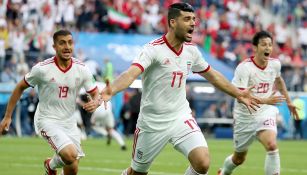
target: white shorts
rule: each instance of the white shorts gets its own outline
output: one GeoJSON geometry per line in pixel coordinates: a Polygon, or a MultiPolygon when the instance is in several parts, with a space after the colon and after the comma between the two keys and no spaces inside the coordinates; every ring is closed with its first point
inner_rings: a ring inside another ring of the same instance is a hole
{"type": "Polygon", "coordinates": [[[133,148],[131,165],[132,169],[138,172],[148,172],[149,169],[153,161],[166,145],[167,143],[171,143],[175,149],[182,153],[187,158],[190,151],[197,147],[207,147],[207,143],[200,129],[195,120],[191,115],[192,114],[187,114],[186,117],[178,116],[176,121],[173,121],[173,125],[169,129],[158,132],[149,132],[143,131],[137,128],[134,134],[134,141],[133,148]]]}
{"type": "MultiPolygon", "coordinates": [[[[255,116],[254,115],[252,120],[241,121],[239,120],[235,120],[234,125],[234,143],[235,151],[238,152],[243,152],[248,150],[248,148],[253,142],[257,137],[257,133],[262,130],[271,130],[277,133],[276,118],[278,114],[278,109],[274,107],[271,107],[261,113],[261,114],[255,116]]],[[[240,117],[252,118],[251,117],[251,115],[242,115],[241,113],[240,117]]],[[[234,118],[237,118],[236,114],[234,114],[234,118]]]]}
{"type": "Polygon", "coordinates": [[[49,144],[54,151],[58,154],[63,148],[70,144],[72,144],[75,146],[78,153],[78,158],[84,157],[85,155],[81,147],[81,137],[79,129],[78,129],[76,124],[74,125],[62,125],[54,122],[46,121],[40,121],[35,123],[39,133],[49,144]]]}
{"type": "MultiPolygon", "coordinates": [[[[105,108],[101,106],[96,109],[96,111],[92,114],[92,118],[91,119],[94,124],[94,126],[99,127],[103,127],[114,128],[115,125],[114,116],[111,110],[109,112],[109,109],[107,110],[103,109],[105,108]]],[[[110,108],[109,106],[107,107],[110,108]]]]}

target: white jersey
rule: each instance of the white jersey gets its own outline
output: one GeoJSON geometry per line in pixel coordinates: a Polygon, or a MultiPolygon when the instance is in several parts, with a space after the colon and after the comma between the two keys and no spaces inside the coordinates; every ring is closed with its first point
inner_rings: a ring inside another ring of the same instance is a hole
{"type": "Polygon", "coordinates": [[[177,52],[172,48],[166,39],[165,34],[164,36],[145,45],[139,56],[133,61],[133,65],[138,66],[143,71],[142,80],[143,89],[142,94],[140,112],[138,122],[138,127],[148,131],[155,131],[167,128],[171,121],[174,121],[179,114],[185,115],[191,113],[190,107],[186,98],[186,78],[191,70],[195,73],[199,73],[209,71],[210,67],[206,61],[205,61],[197,47],[189,43],[184,43],[181,49],[177,52]]]}
{"type": "MultiPolygon", "coordinates": [[[[267,66],[263,68],[259,66],[254,62],[253,57],[247,59],[238,65],[235,71],[235,74],[232,82],[236,87],[244,89],[254,85],[256,87],[252,90],[252,94],[257,97],[264,98],[268,98],[273,93],[274,83],[276,78],[280,77],[281,64],[279,60],[277,59],[270,58],[267,66]]],[[[234,112],[238,118],[243,115],[250,114],[246,106],[240,103],[236,100],[234,108],[234,112]]],[[[251,115],[258,115],[267,110],[272,105],[262,104],[259,109],[255,112],[251,115]]],[[[241,117],[241,120],[245,120],[249,118],[246,117],[241,117]]]]}
{"type": "Polygon", "coordinates": [[[70,66],[65,70],[61,69],[58,65],[54,56],[41,62],[35,65],[30,72],[25,75],[25,81],[30,87],[38,86],[39,103],[37,110],[35,114],[35,121],[39,121],[42,119],[46,119],[63,123],[75,121],[73,118],[73,114],[76,108],[76,99],[81,87],[85,88],[87,92],[91,92],[97,88],[95,81],[92,75],[86,66],[81,62],[77,59],[73,58],[70,66]]]}

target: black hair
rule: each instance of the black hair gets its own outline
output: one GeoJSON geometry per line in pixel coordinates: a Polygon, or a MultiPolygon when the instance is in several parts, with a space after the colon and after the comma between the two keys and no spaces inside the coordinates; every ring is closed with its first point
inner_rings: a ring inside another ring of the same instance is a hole
{"type": "Polygon", "coordinates": [[[257,46],[259,44],[259,40],[263,38],[269,38],[273,41],[272,35],[268,32],[266,31],[259,31],[261,32],[257,32],[254,36],[252,40],[252,44],[255,46],[257,46]]]}
{"type": "Polygon", "coordinates": [[[65,29],[63,29],[56,31],[53,35],[53,42],[55,43],[57,39],[59,36],[64,36],[71,35],[73,34],[69,31],[65,29]]]}
{"type": "Polygon", "coordinates": [[[174,19],[181,15],[180,12],[180,11],[189,12],[194,12],[194,9],[190,4],[182,2],[178,2],[180,3],[175,3],[169,6],[168,11],[168,24],[170,27],[170,20],[173,19],[174,19]]]}

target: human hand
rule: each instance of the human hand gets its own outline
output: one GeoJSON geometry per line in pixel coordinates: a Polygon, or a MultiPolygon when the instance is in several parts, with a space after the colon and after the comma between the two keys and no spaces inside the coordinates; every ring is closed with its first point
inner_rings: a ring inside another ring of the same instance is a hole
{"type": "Polygon", "coordinates": [[[7,134],[8,130],[9,132],[9,127],[11,123],[11,118],[9,117],[4,117],[0,124],[0,136],[3,135],[7,134]]]}
{"type": "Polygon", "coordinates": [[[290,112],[290,114],[295,120],[299,120],[299,116],[297,110],[298,108],[294,105],[292,103],[288,103],[287,105],[290,112]]]}
{"type": "Polygon", "coordinates": [[[106,85],[104,89],[102,90],[101,94],[101,98],[104,102],[104,106],[106,110],[107,108],[107,102],[111,99],[113,95],[112,92],[112,88],[111,88],[109,80],[106,80],[106,85]]]}
{"type": "Polygon", "coordinates": [[[271,96],[265,99],[264,99],[262,103],[264,104],[273,105],[279,105],[287,99],[282,95],[277,95],[276,97],[275,93],[276,95],[276,91],[274,91],[271,96]]]}
{"type": "Polygon", "coordinates": [[[259,98],[252,95],[252,89],[256,87],[254,86],[252,86],[240,91],[241,92],[239,96],[237,98],[238,102],[245,104],[245,105],[248,109],[251,115],[252,111],[257,111],[257,108],[261,107],[258,105],[262,102],[261,101],[259,98]]]}
{"type": "Polygon", "coordinates": [[[101,105],[102,101],[100,97],[95,100],[93,100],[88,94],[87,99],[88,97],[88,102],[83,105],[83,109],[91,113],[93,112],[101,105]]]}

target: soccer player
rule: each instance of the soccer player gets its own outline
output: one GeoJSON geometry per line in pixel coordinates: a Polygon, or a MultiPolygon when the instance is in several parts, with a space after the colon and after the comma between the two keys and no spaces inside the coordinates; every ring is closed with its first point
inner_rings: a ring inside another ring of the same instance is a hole
{"type": "Polygon", "coordinates": [[[218,173],[220,175],[227,175],[231,174],[233,170],[244,162],[249,147],[255,139],[258,139],[264,147],[266,151],[265,166],[265,175],[280,175],[280,158],[276,140],[277,134],[276,117],[278,114],[278,109],[274,105],[285,100],[292,115],[297,119],[298,115],[295,106],[293,105],[289,96],[283,79],[280,74],[281,64],[279,60],[270,57],[273,47],[273,40],[271,34],[265,31],[261,31],[256,33],[252,40],[253,48],[255,52],[255,55],[239,64],[236,69],[232,83],[237,87],[241,89],[244,89],[254,84],[256,88],[252,90],[253,95],[259,98],[261,104],[259,109],[255,113],[249,114],[245,106],[236,101],[233,114],[235,122],[234,123],[234,153],[226,158],[223,166],[218,173]],[[273,91],[274,85],[275,85],[282,95],[277,97],[273,91]]]}
{"type": "Polygon", "coordinates": [[[25,89],[29,87],[33,87],[37,86],[39,95],[39,103],[35,115],[34,121],[36,132],[41,134],[49,144],[55,152],[53,158],[46,159],[44,163],[46,175],[56,175],[56,168],[63,168],[64,175],[77,175],[79,158],[84,156],[80,143],[80,135],[78,131],[76,120],[71,116],[75,110],[77,94],[82,86],[91,96],[93,100],[84,105],[85,110],[92,112],[99,106],[100,100],[99,95],[95,81],[92,75],[85,65],[77,59],[72,57],[74,46],[72,34],[66,30],[59,30],[53,34],[53,46],[56,52],[55,56],[38,63],[25,76],[16,86],[9,100],[6,111],[5,116],[0,125],[0,133],[8,129],[11,122],[12,112],[25,89]]]}
{"type": "MultiPolygon", "coordinates": [[[[126,146],[124,140],[120,134],[114,129],[115,125],[114,117],[112,109],[112,105],[110,101],[109,100],[106,104],[107,106],[106,110],[103,106],[99,106],[96,110],[92,115],[91,118],[91,122],[93,125],[93,129],[97,132],[101,134],[104,134],[105,129],[107,132],[107,145],[110,145],[111,143],[111,139],[114,138],[118,143],[121,147],[121,150],[126,150],[126,146]]],[[[98,89],[101,91],[104,86],[106,85],[102,84],[98,84],[98,89]]]]}
{"type": "Polygon", "coordinates": [[[206,141],[200,129],[192,115],[186,96],[186,79],[190,70],[201,75],[216,87],[236,98],[250,109],[257,108],[256,100],[250,95],[249,89],[242,91],[234,86],[220,73],[210,66],[203,58],[197,47],[190,43],[195,25],[195,16],[193,7],[187,3],[176,3],[169,6],[168,19],[169,30],[165,35],[160,38],[155,40],[144,46],[143,50],[130,67],[124,72],[110,85],[103,90],[102,97],[103,101],[108,101],[116,93],[126,88],[143,72],[142,83],[143,87],[140,111],[136,129],[134,135],[134,141],[132,155],[131,167],[123,171],[122,175],[146,175],[153,161],[167,143],[171,143],[178,152],[182,153],[189,160],[191,165],[186,170],[185,175],[196,175],[207,174],[209,166],[209,154],[206,141]]]}

